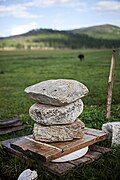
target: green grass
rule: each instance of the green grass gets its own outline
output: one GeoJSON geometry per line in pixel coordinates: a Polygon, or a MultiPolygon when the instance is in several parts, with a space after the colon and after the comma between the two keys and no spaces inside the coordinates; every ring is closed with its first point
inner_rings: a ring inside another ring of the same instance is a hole
{"type": "MultiPolygon", "coordinates": [[[[89,88],[90,92],[88,96],[83,99],[85,105],[84,110],[80,118],[88,127],[101,128],[102,124],[106,122],[105,115],[105,111],[107,88],[107,82],[109,71],[111,55],[111,50],[82,50],[85,55],[85,61],[80,62],[77,57],[81,50],[57,50],[59,51],[7,51],[9,52],[1,51],[0,54],[0,119],[5,119],[17,116],[22,120],[26,127],[25,130],[20,131],[15,133],[11,133],[0,137],[1,141],[6,139],[24,135],[32,133],[33,123],[28,114],[29,107],[35,102],[24,93],[24,89],[28,86],[44,80],[51,79],[65,78],[70,79],[74,79],[79,81],[83,83],[89,88]]],[[[120,175],[120,151],[119,147],[114,147],[112,153],[106,155],[101,159],[93,164],[80,167],[69,173],[61,179],[76,179],[80,178],[84,180],[88,179],[92,180],[101,179],[110,179],[117,180],[120,175]]],[[[22,160],[15,158],[8,154],[0,147],[0,174],[5,177],[6,180],[9,175],[9,179],[16,179],[21,172],[26,168],[31,167],[29,163],[24,160],[22,160]]],[[[111,121],[119,121],[120,117],[120,72],[120,56],[116,56],[116,63],[113,93],[112,111],[111,116],[111,121]]],[[[39,178],[44,180],[47,179],[57,179],[57,177],[51,174],[46,172],[40,165],[34,164],[31,168],[37,169],[39,174],[39,178]]],[[[109,143],[104,141],[103,145],[109,147],[109,143]]]]}

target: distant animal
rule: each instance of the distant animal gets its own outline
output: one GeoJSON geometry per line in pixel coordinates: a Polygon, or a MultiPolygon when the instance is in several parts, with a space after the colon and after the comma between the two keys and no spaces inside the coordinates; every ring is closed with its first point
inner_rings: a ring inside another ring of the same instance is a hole
{"type": "Polygon", "coordinates": [[[84,54],[79,54],[78,57],[81,61],[84,60],[84,54]]]}

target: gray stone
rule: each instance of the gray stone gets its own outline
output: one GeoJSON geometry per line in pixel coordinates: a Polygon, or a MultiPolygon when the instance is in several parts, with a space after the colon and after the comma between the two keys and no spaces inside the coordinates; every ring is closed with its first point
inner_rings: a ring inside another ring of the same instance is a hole
{"type": "Polygon", "coordinates": [[[102,125],[102,130],[108,133],[108,140],[109,138],[112,142],[112,145],[116,145],[120,144],[120,122],[108,122],[110,123],[106,123],[102,125]]]}
{"type": "Polygon", "coordinates": [[[59,125],[45,126],[35,123],[34,126],[33,133],[35,140],[46,142],[54,142],[65,141],[69,141],[75,139],[81,138],[82,140],[83,136],[83,132],[84,124],[82,121],[78,120],[77,119],[74,123],[67,125],[59,125]]]}
{"type": "Polygon", "coordinates": [[[113,129],[112,140],[112,145],[120,145],[120,122],[118,126],[118,123],[117,125],[113,125],[113,129]]]}
{"type": "Polygon", "coordinates": [[[32,171],[29,169],[27,169],[23,171],[18,178],[18,180],[37,180],[38,176],[37,172],[36,171],[32,171]]]}
{"type": "Polygon", "coordinates": [[[73,123],[82,112],[83,110],[83,103],[81,99],[78,100],[72,103],[65,106],[63,106],[57,107],[59,106],[46,105],[37,103],[31,106],[31,108],[29,110],[29,114],[33,120],[37,122],[38,123],[45,125],[51,125],[64,124],[68,124],[73,123]]]}
{"type": "Polygon", "coordinates": [[[47,104],[49,104],[57,106],[61,106],[69,104],[84,96],[88,93],[88,91],[87,87],[83,84],[77,81],[73,80],[61,79],[57,79],[59,80],[50,80],[44,81],[28,87],[25,90],[26,93],[30,95],[30,97],[34,99],[40,103],[47,104]]]}

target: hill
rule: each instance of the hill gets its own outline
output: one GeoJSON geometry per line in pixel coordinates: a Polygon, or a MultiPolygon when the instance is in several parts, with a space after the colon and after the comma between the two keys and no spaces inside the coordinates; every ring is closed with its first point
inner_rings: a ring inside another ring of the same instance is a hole
{"type": "Polygon", "coordinates": [[[91,37],[97,38],[110,39],[120,39],[120,27],[108,24],[106,24],[104,25],[95,26],[84,28],[77,29],[70,31],[74,34],[85,34],[91,37]]]}
{"type": "MultiPolygon", "coordinates": [[[[68,48],[74,49],[85,48],[116,48],[120,47],[120,40],[117,36],[119,37],[119,31],[116,31],[117,33],[116,38],[114,38],[110,39],[109,34],[108,39],[106,35],[109,28],[108,27],[106,28],[107,25],[102,25],[98,27],[96,26],[88,28],[83,30],[83,28],[78,30],[67,31],[63,31],[48,29],[40,29],[32,30],[24,34],[19,35],[15,36],[8,37],[0,39],[0,49],[6,49],[4,50],[11,49],[43,49],[68,48]],[[98,33],[98,28],[102,35],[102,32],[104,36],[99,37],[100,35],[100,33],[98,33]],[[103,30],[100,31],[100,28],[104,30],[102,31],[103,30]],[[106,39],[102,38],[105,37],[106,37],[106,39]],[[94,36],[93,38],[93,34],[95,34],[94,36]],[[105,31],[106,33],[106,34],[104,33],[105,31]],[[91,32],[91,36],[90,34],[91,32]]],[[[112,25],[109,25],[111,27],[111,26],[114,27],[112,25]]],[[[115,32],[114,33],[112,37],[114,36],[115,32]]]]}

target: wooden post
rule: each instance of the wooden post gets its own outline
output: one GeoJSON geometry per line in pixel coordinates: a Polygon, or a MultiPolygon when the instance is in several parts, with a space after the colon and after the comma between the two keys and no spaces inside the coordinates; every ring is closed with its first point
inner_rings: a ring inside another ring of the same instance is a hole
{"type": "Polygon", "coordinates": [[[108,81],[108,92],[107,97],[106,112],[106,119],[110,120],[108,119],[110,119],[111,111],[111,107],[112,95],[113,81],[114,74],[115,64],[115,51],[114,49],[112,53],[111,64],[110,71],[108,81]]]}

